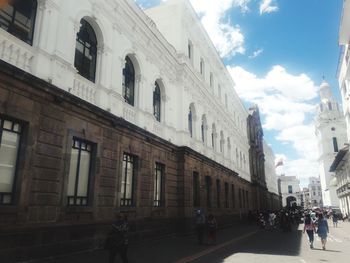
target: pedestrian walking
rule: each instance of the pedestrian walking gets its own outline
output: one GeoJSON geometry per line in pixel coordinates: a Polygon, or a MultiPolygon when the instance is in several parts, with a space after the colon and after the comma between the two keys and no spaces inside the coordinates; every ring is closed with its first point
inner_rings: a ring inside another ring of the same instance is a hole
{"type": "Polygon", "coordinates": [[[303,233],[307,232],[308,237],[311,250],[312,249],[313,249],[314,236],[314,232],[316,232],[316,228],[315,225],[311,219],[311,218],[310,214],[307,214],[304,221],[304,226],[303,233]]]}
{"type": "Polygon", "coordinates": [[[320,213],[318,217],[317,233],[320,238],[321,238],[322,248],[324,251],[326,248],[327,236],[329,232],[328,223],[326,219],[324,217],[322,213],[320,213]]]}
{"type": "Polygon", "coordinates": [[[217,222],[215,218],[212,214],[210,214],[207,219],[207,225],[208,243],[211,244],[215,244],[216,242],[217,226],[217,222]]]}
{"type": "Polygon", "coordinates": [[[337,215],[336,214],[332,214],[333,227],[337,227],[338,221],[337,215]]]}
{"type": "Polygon", "coordinates": [[[196,212],[195,222],[196,232],[198,243],[199,244],[204,244],[204,239],[205,225],[206,221],[205,216],[202,210],[200,209],[199,208],[196,212]]]}
{"type": "Polygon", "coordinates": [[[117,217],[116,221],[112,224],[112,229],[108,235],[105,246],[106,249],[109,250],[109,263],[114,263],[115,259],[118,253],[123,263],[128,263],[127,251],[128,249],[128,234],[129,228],[127,219],[126,215],[118,214],[117,217]]]}

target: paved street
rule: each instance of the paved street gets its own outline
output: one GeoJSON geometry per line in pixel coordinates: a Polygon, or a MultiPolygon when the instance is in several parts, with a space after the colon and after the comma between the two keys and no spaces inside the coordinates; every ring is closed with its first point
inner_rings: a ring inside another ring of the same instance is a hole
{"type": "MultiPolygon", "coordinates": [[[[325,262],[348,263],[350,256],[350,222],[340,222],[338,228],[334,228],[330,222],[330,233],[326,251],[322,250],[319,238],[316,238],[315,244],[315,248],[311,250],[308,243],[306,234],[302,234],[302,225],[291,232],[285,233],[278,230],[271,231],[265,230],[259,230],[254,227],[243,225],[237,227],[220,230],[218,234],[218,241],[216,245],[197,245],[195,238],[193,236],[173,237],[151,242],[145,244],[131,245],[129,252],[129,258],[131,263],[141,262],[164,263],[170,262],[183,263],[187,262],[196,263],[227,263],[231,262],[238,263],[252,263],[257,262],[282,263],[304,263],[325,262]]],[[[41,263],[76,263],[80,262],[89,263],[99,263],[108,262],[106,251],[95,251],[93,252],[80,253],[55,259],[47,259],[34,262],[41,263]]]]}
{"type": "Polygon", "coordinates": [[[297,229],[289,233],[261,231],[241,242],[225,247],[191,262],[195,263],[208,262],[218,263],[223,262],[227,263],[231,262],[240,263],[266,262],[273,263],[288,262],[295,263],[331,262],[342,263],[349,262],[350,254],[350,222],[341,223],[335,229],[330,223],[330,234],[328,240],[326,252],[322,250],[320,239],[317,237],[315,241],[315,247],[312,251],[309,246],[306,234],[302,234],[302,225],[297,229]]]}

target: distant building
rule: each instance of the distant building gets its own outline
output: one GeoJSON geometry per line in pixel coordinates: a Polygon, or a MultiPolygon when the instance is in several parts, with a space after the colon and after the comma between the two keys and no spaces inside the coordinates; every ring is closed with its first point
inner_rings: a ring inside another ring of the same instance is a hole
{"type": "Polygon", "coordinates": [[[323,207],[322,194],[322,192],[320,178],[314,177],[310,177],[309,179],[308,192],[309,196],[309,200],[308,201],[312,208],[313,207],[323,207]]]}
{"type": "Polygon", "coordinates": [[[265,157],[265,171],[266,183],[268,190],[269,193],[268,198],[268,202],[273,209],[279,209],[281,205],[281,198],[278,191],[278,185],[276,172],[275,167],[275,156],[273,151],[271,147],[267,144],[265,140],[263,142],[263,146],[265,157]]]}
{"type": "MultiPolygon", "coordinates": [[[[347,140],[346,133],[346,126],[343,114],[337,101],[333,98],[331,88],[327,82],[323,82],[320,87],[320,95],[321,101],[318,106],[317,114],[315,122],[316,133],[318,144],[318,151],[319,153],[318,158],[320,177],[322,192],[323,205],[328,206],[339,206],[339,200],[336,193],[336,187],[330,184],[331,179],[334,178],[334,173],[328,171],[337,153],[347,140]]],[[[312,190],[309,194],[313,194],[312,190]]]]}
{"type": "Polygon", "coordinates": [[[282,203],[283,207],[291,207],[296,205],[299,206],[301,205],[300,194],[300,182],[297,178],[296,176],[287,176],[283,175],[278,177],[278,185],[280,193],[282,196],[282,203]]]}

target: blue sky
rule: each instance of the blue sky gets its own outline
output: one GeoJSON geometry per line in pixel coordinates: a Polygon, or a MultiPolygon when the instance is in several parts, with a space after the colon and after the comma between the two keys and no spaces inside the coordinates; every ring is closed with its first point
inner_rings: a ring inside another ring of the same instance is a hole
{"type": "MultiPolygon", "coordinates": [[[[339,55],[338,38],[338,32],[343,0],[189,0],[201,18],[202,22],[233,78],[236,83],[236,90],[246,105],[257,103],[260,108],[266,142],[270,144],[277,157],[284,159],[284,166],[277,169],[277,174],[296,175],[300,178],[302,185],[306,185],[308,176],[318,176],[317,151],[313,122],[315,114],[315,107],[318,102],[318,87],[322,81],[322,75],[330,83],[336,98],[339,98],[338,85],[336,75],[339,55]]],[[[162,0],[136,0],[144,8],[159,4],[162,0]]]]}

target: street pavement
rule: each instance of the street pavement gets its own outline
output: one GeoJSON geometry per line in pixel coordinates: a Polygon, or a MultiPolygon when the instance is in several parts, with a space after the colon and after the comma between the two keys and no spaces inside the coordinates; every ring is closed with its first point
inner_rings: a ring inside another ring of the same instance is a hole
{"type": "Polygon", "coordinates": [[[314,249],[310,249],[308,241],[307,235],[302,233],[303,224],[296,228],[291,232],[272,231],[264,230],[257,233],[241,241],[226,247],[219,249],[214,252],[198,258],[189,262],[196,263],[202,263],[206,262],[215,263],[248,263],[260,263],[264,262],[273,263],[306,263],[323,262],[346,263],[350,262],[350,222],[340,222],[337,228],[334,228],[330,220],[329,222],[330,232],[325,252],[322,248],[320,239],[317,236],[314,243],[314,249]]]}
{"type": "MultiPolygon", "coordinates": [[[[329,220],[330,232],[326,251],[321,250],[321,242],[317,236],[314,244],[315,248],[310,250],[306,234],[302,234],[302,225],[293,229],[292,232],[283,232],[279,230],[263,230],[259,229],[254,226],[244,225],[236,225],[236,226],[219,230],[217,242],[215,245],[198,245],[195,236],[184,236],[170,237],[138,244],[131,244],[128,255],[131,263],[169,263],[232,263],[268,263],[308,263],[321,262],[350,263],[350,222],[340,222],[335,229],[329,220]]],[[[37,263],[99,263],[108,262],[108,256],[106,251],[101,250],[74,254],[57,258],[46,259],[38,261],[30,261],[37,263]]],[[[116,263],[122,262],[117,258],[116,263]]]]}

